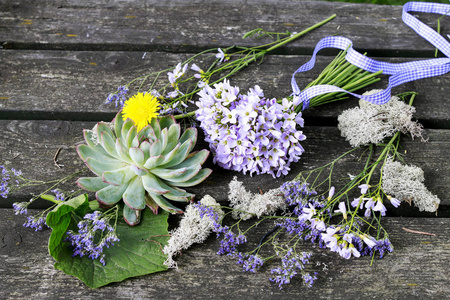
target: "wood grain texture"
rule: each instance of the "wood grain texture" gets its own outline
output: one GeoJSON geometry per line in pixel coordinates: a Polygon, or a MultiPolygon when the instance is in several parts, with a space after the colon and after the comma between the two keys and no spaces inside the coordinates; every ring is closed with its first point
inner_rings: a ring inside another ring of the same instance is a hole
{"type": "MultiPolygon", "coordinates": [[[[231,80],[243,90],[258,84],[263,88],[267,97],[283,97],[291,94],[290,79],[292,72],[308,60],[316,43],[323,37],[337,35],[348,37],[354,42],[354,47],[372,57],[391,62],[401,62],[434,57],[434,48],[401,21],[401,7],[327,2],[277,0],[166,0],[127,1],[121,0],[95,1],[63,0],[0,0],[0,164],[23,171],[25,176],[40,180],[61,178],[85,167],[74,150],[83,141],[82,128],[92,128],[96,121],[110,121],[117,111],[113,106],[104,104],[104,99],[120,85],[149,72],[169,68],[200,50],[235,45],[254,46],[269,42],[267,38],[242,40],[242,34],[257,27],[272,31],[299,31],[335,13],[337,17],[331,22],[267,56],[264,64],[251,66],[231,80]]],[[[298,278],[282,290],[268,280],[271,269],[278,266],[278,261],[269,261],[258,274],[243,273],[233,259],[216,255],[218,241],[212,236],[203,244],[194,246],[177,259],[179,269],[131,279],[92,291],[77,279],[54,269],[47,247],[50,230],[37,233],[22,226],[26,216],[15,216],[11,206],[14,201],[25,201],[42,190],[35,187],[22,190],[0,201],[0,299],[290,299],[446,299],[450,293],[449,279],[450,249],[450,200],[447,193],[450,182],[448,155],[449,151],[450,108],[447,100],[450,79],[448,75],[417,81],[397,87],[393,92],[414,91],[419,93],[414,104],[417,110],[415,117],[425,125],[428,144],[402,137],[401,147],[406,163],[422,167],[428,188],[442,200],[438,214],[423,213],[405,203],[395,210],[388,204],[388,215],[383,222],[396,251],[370,266],[370,258],[348,260],[305,243],[301,249],[313,251],[311,270],[319,272],[314,289],[303,288],[298,278]],[[436,234],[432,236],[407,232],[403,228],[436,234]]],[[[253,177],[217,168],[210,157],[204,165],[213,169],[212,175],[203,183],[190,189],[198,199],[209,193],[223,204],[227,204],[228,183],[235,175],[253,193],[278,187],[301,171],[321,166],[350,149],[350,145],[339,135],[336,118],[342,111],[358,103],[353,99],[304,111],[306,140],[302,144],[306,151],[299,162],[294,164],[288,177],[274,179],[269,174],[253,177]]],[[[361,150],[341,160],[335,169],[335,185],[362,168],[361,150]]],[[[301,87],[317,76],[336,52],[323,50],[314,69],[297,77],[301,87]]],[[[257,227],[252,242],[256,241],[274,227],[266,222],[257,227]]],[[[438,15],[416,14],[420,19],[436,29],[438,15]]],[[[449,33],[449,17],[441,20],[441,32],[449,33]]],[[[170,216],[169,225],[173,228],[178,224],[180,216],[170,216]]],[[[201,133],[196,149],[207,148],[201,133]]],[[[48,208],[48,203],[37,201],[35,208],[48,208]]],[[[387,82],[384,76],[382,82],[369,88],[383,88],[387,82]]],[[[69,190],[75,188],[71,180],[62,189],[69,190]]]]}
{"type": "MultiPolygon", "coordinates": [[[[318,279],[312,289],[303,288],[300,280],[295,279],[281,291],[276,284],[269,281],[270,270],[278,265],[278,261],[270,261],[256,274],[242,272],[241,268],[232,258],[215,255],[218,248],[218,241],[212,236],[203,244],[193,246],[177,258],[179,268],[146,276],[130,279],[95,290],[90,289],[77,279],[53,268],[53,259],[48,255],[46,247],[50,231],[36,232],[22,227],[23,218],[14,216],[12,210],[0,209],[0,287],[3,299],[12,299],[32,297],[42,299],[103,299],[107,298],[122,299],[170,299],[228,299],[235,297],[242,299],[270,299],[300,297],[311,299],[444,299],[450,294],[449,278],[450,224],[449,219],[407,218],[385,218],[384,225],[390,234],[390,238],[395,250],[380,260],[376,258],[372,267],[368,258],[345,260],[334,253],[316,248],[305,242],[301,250],[313,252],[311,270],[318,272],[318,279]],[[403,228],[436,234],[433,236],[416,234],[404,231],[403,228]]],[[[270,223],[264,223],[257,228],[256,236],[262,235],[273,227],[270,223]]]]}
{"type": "MultiPolygon", "coordinates": [[[[0,90],[0,119],[42,119],[89,120],[111,120],[117,111],[113,104],[104,104],[108,94],[115,91],[118,86],[126,83],[139,76],[173,67],[179,62],[187,59],[192,54],[147,53],[143,59],[144,52],[106,52],[74,51],[3,51],[1,56],[2,68],[0,75],[2,82],[2,90],[0,90]]],[[[309,60],[310,56],[276,56],[268,56],[262,64],[250,66],[231,78],[231,83],[240,87],[241,91],[245,91],[257,84],[265,91],[265,96],[271,98],[288,97],[291,93],[290,79],[294,71],[302,64],[309,60]]],[[[419,93],[414,104],[416,108],[415,117],[428,127],[435,128],[450,128],[450,105],[446,100],[448,91],[446,87],[450,86],[450,75],[415,81],[393,89],[393,94],[408,91],[415,91],[419,93]]],[[[313,125],[336,124],[337,117],[343,110],[357,105],[356,99],[348,100],[306,110],[304,115],[313,125]]],[[[296,75],[299,86],[303,87],[317,77],[330,61],[331,57],[319,57],[316,67],[312,71],[296,75]]],[[[361,92],[375,88],[383,88],[387,86],[387,77],[382,75],[382,81],[364,89],[361,92]]],[[[382,59],[391,62],[402,62],[414,60],[412,58],[392,59],[382,59]]],[[[207,57],[203,57],[195,62],[202,67],[207,57]]],[[[165,85],[168,79],[163,79],[165,85]]]]}
{"type": "MultiPolygon", "coordinates": [[[[94,122],[44,121],[34,121],[0,120],[0,135],[3,139],[3,147],[8,150],[0,152],[0,159],[6,167],[13,167],[23,171],[25,176],[33,179],[46,181],[67,176],[84,167],[75,150],[75,146],[83,142],[82,128],[93,128],[94,122]],[[55,152],[62,147],[57,159],[62,168],[57,167],[54,163],[55,152]]],[[[313,126],[303,128],[307,139],[301,144],[306,150],[299,162],[291,165],[291,171],[287,177],[274,179],[271,175],[248,176],[237,172],[224,170],[213,164],[211,154],[204,166],[214,169],[212,175],[199,185],[188,189],[196,194],[198,199],[207,194],[211,194],[219,201],[223,202],[227,201],[228,184],[235,175],[252,192],[266,191],[270,189],[279,187],[284,181],[293,179],[300,171],[316,168],[326,164],[340,155],[351,149],[349,143],[342,138],[336,127],[322,127],[313,126]]],[[[438,216],[447,216],[450,203],[446,190],[450,183],[448,155],[450,139],[448,130],[426,130],[425,135],[430,141],[422,144],[419,140],[412,140],[408,137],[404,137],[401,144],[402,150],[405,154],[405,162],[420,166],[424,171],[428,188],[442,200],[438,216]]],[[[363,168],[364,161],[359,160],[362,150],[343,159],[337,166],[334,172],[337,186],[340,178],[348,178],[348,174],[355,174],[363,168]]],[[[9,198],[0,202],[1,207],[11,207],[12,201],[26,201],[30,196],[30,188],[14,194],[9,198]]],[[[417,215],[419,211],[404,204],[396,214],[405,215],[417,215]]],[[[196,149],[208,148],[200,131],[200,136],[196,149]]],[[[72,182],[63,187],[70,190],[75,187],[72,182]]],[[[43,207],[46,202],[38,202],[38,207],[43,207]]],[[[92,176],[88,170],[85,176],[92,176]]],[[[421,215],[433,216],[433,214],[422,214],[421,215]]]]}
{"type": "MultiPolygon", "coordinates": [[[[24,49],[104,50],[152,51],[156,50],[173,52],[196,51],[213,47],[240,44],[251,46],[258,45],[260,41],[242,41],[242,36],[248,31],[259,27],[269,31],[284,32],[300,31],[335,13],[338,17],[331,23],[308,34],[308,39],[303,39],[281,49],[280,52],[302,54],[312,49],[319,39],[327,36],[342,35],[352,39],[356,48],[366,51],[371,55],[384,54],[429,56],[434,53],[434,48],[401,22],[401,6],[383,6],[330,2],[274,0],[256,1],[219,0],[209,1],[199,0],[186,2],[182,0],[159,1],[155,0],[142,2],[113,0],[101,3],[70,0],[29,2],[25,0],[1,1],[0,40],[5,48],[24,49]]],[[[436,27],[438,15],[422,16],[429,25],[436,27]]]]}

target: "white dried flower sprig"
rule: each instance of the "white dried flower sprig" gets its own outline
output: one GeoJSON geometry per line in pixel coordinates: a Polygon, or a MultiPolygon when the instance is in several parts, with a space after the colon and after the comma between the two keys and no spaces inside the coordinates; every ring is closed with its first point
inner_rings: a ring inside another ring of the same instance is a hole
{"type": "MultiPolygon", "coordinates": [[[[348,140],[353,147],[367,145],[372,143],[376,144],[382,142],[384,138],[392,136],[399,131],[405,134],[409,133],[413,139],[415,137],[421,137],[424,142],[422,135],[423,127],[420,123],[411,120],[416,108],[403,102],[398,97],[393,96],[390,101],[385,104],[381,105],[372,104],[361,99],[359,103],[360,107],[356,107],[345,111],[338,117],[338,126],[342,136],[348,140]]],[[[368,95],[378,92],[380,90],[372,90],[363,94],[368,95]]]]}
{"type": "MultiPolygon", "coordinates": [[[[169,256],[164,263],[168,268],[177,268],[177,263],[174,261],[173,257],[185,250],[195,243],[200,243],[206,240],[206,239],[212,231],[215,222],[209,218],[202,218],[198,210],[194,208],[194,204],[190,204],[186,208],[182,219],[178,228],[172,231],[170,239],[168,240],[168,244],[164,247],[163,252],[169,256]]],[[[223,217],[224,213],[215,199],[209,195],[205,195],[200,201],[202,205],[214,208],[215,212],[221,217],[223,217]]]]}
{"type": "Polygon", "coordinates": [[[279,188],[270,190],[263,194],[254,194],[246,190],[242,182],[238,181],[236,175],[229,184],[229,193],[228,197],[230,202],[230,206],[233,208],[232,217],[235,219],[247,220],[255,216],[259,218],[264,215],[273,215],[277,210],[286,208],[286,203],[282,193],[279,188]]]}
{"type": "Polygon", "coordinates": [[[394,195],[397,199],[405,201],[413,201],[415,206],[421,211],[434,212],[436,211],[440,203],[440,199],[429,191],[424,184],[424,173],[422,169],[416,166],[410,165],[411,166],[405,165],[388,158],[384,166],[382,174],[382,188],[385,193],[388,194],[394,195]]]}

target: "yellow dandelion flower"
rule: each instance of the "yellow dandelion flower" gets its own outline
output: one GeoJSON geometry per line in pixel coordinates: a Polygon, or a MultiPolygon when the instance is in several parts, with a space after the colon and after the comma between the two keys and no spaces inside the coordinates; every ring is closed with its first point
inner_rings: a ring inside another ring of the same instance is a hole
{"type": "Polygon", "coordinates": [[[138,131],[142,130],[145,127],[149,124],[152,119],[158,117],[158,113],[157,112],[160,108],[160,104],[155,96],[154,96],[149,93],[138,93],[130,98],[126,101],[122,110],[122,114],[124,122],[128,117],[135,122],[138,131]]]}

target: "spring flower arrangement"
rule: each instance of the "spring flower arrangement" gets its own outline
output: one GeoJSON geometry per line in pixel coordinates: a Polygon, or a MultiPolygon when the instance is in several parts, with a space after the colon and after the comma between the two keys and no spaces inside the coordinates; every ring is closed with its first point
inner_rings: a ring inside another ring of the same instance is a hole
{"type": "MultiPolygon", "coordinates": [[[[56,268],[79,278],[90,287],[95,288],[130,277],[166,270],[176,266],[175,256],[194,243],[201,243],[212,231],[221,239],[218,254],[234,257],[245,271],[255,272],[269,261],[279,258],[282,265],[272,269],[272,280],[281,287],[290,282],[295,275],[300,274],[306,286],[311,286],[318,275],[307,270],[312,253],[299,251],[300,241],[307,240],[346,258],[364,256],[381,256],[393,249],[380,218],[386,214],[385,198],[396,208],[402,201],[413,201],[421,210],[436,211],[439,201],[423,184],[423,173],[418,167],[402,165],[398,147],[401,132],[421,137],[421,126],[411,120],[414,109],[397,98],[380,107],[363,104],[358,108],[345,112],[338,120],[342,134],[355,148],[322,167],[300,173],[294,180],[264,194],[251,194],[235,179],[230,184],[229,207],[220,206],[212,196],[206,196],[195,204],[193,187],[202,182],[211,174],[211,169],[202,167],[211,152],[213,162],[221,167],[251,175],[270,174],[274,177],[286,175],[290,170],[290,165],[298,161],[304,151],[301,143],[306,137],[301,130],[304,124],[301,112],[303,104],[288,96],[280,99],[266,99],[263,90],[257,85],[245,92],[230,83],[229,78],[253,62],[260,63],[267,53],[330,21],[335,15],[299,33],[275,33],[256,28],[243,37],[275,36],[275,42],[256,47],[237,47],[208,49],[172,67],[139,77],[120,87],[107,97],[107,103],[113,103],[119,110],[112,122],[101,122],[83,132],[85,144],[77,146],[78,156],[92,173],[91,177],[79,177],[81,172],[47,183],[28,180],[19,171],[2,167],[3,180],[0,188],[3,198],[23,187],[47,184],[43,192],[26,202],[14,203],[15,214],[28,214],[28,206],[40,197],[54,205],[34,216],[29,216],[24,226],[40,230],[47,226],[52,229],[48,247],[56,268]],[[343,184],[333,181],[332,170],[337,161],[361,146],[369,149],[365,167],[343,184]],[[241,251],[252,228],[262,222],[275,219],[274,229],[252,251],[241,251]],[[176,120],[195,118],[203,131],[210,149],[196,150],[197,128],[181,126],[176,120]],[[65,193],[58,189],[58,185],[75,177],[80,190],[65,193]],[[168,214],[183,214],[180,227],[168,232],[168,214]],[[274,255],[265,258],[260,251],[262,246],[273,245],[274,255]],[[391,139],[380,146],[383,150],[373,163],[374,148],[386,138],[391,139]],[[258,217],[248,230],[243,231],[238,223],[258,217]],[[228,214],[239,221],[231,225],[224,224],[228,214]],[[373,183],[375,170],[379,170],[380,179],[373,183]]],[[[366,72],[348,63],[343,52],[336,57],[316,80],[307,85],[333,84],[349,91],[355,91],[376,82],[380,73],[366,72]]],[[[344,95],[334,93],[313,98],[308,106],[316,106],[343,99],[344,95]]]]}

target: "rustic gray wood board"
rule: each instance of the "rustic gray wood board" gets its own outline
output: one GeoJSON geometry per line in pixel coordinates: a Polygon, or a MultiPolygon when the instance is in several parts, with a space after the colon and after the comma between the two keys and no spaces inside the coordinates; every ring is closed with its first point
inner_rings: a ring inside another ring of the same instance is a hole
{"type": "MultiPolygon", "coordinates": [[[[144,52],[52,51],[2,51],[2,71],[0,75],[2,80],[2,88],[0,92],[0,119],[57,119],[80,120],[110,120],[118,110],[113,104],[106,105],[105,100],[108,94],[115,91],[118,86],[126,83],[139,76],[173,67],[179,62],[186,60],[191,54],[148,53],[144,56],[144,52]]],[[[292,92],[290,81],[293,72],[302,64],[309,60],[310,56],[275,56],[266,56],[266,61],[258,65],[254,64],[230,79],[232,84],[240,87],[243,92],[257,84],[265,91],[265,96],[280,98],[289,96],[292,92]]],[[[393,94],[408,91],[415,91],[419,93],[414,104],[417,110],[415,117],[429,127],[436,128],[450,128],[450,106],[446,100],[448,91],[446,87],[450,86],[450,76],[442,76],[412,82],[393,89],[393,94]]],[[[310,120],[317,123],[315,119],[320,117],[320,122],[328,118],[334,122],[342,110],[358,105],[355,100],[345,100],[338,103],[310,109],[305,111],[305,116],[310,120]]],[[[300,87],[304,87],[316,77],[330,61],[331,57],[319,57],[315,68],[309,72],[298,74],[296,78],[300,87]]],[[[366,88],[361,92],[375,88],[383,88],[387,86],[387,76],[382,76],[382,81],[366,88]]],[[[384,58],[383,60],[391,62],[402,62],[414,60],[410,58],[392,59],[384,58]]],[[[202,60],[197,60],[197,64],[202,66],[202,60]]]]}
{"type": "MultiPolygon", "coordinates": [[[[9,150],[0,152],[0,160],[6,167],[12,167],[22,170],[26,176],[38,180],[50,180],[63,177],[83,168],[83,164],[76,153],[75,146],[83,142],[82,128],[92,128],[95,123],[91,122],[49,121],[34,121],[0,120],[0,134],[3,139],[3,146],[9,150]],[[64,166],[60,168],[54,164],[54,157],[59,148],[62,148],[57,157],[58,163],[64,166]]],[[[214,170],[211,176],[203,183],[189,189],[199,197],[210,193],[220,201],[227,200],[228,184],[235,175],[253,192],[258,192],[261,187],[265,192],[269,189],[278,187],[287,180],[293,179],[300,171],[311,169],[324,165],[340,155],[351,149],[350,145],[340,134],[338,129],[334,127],[305,126],[304,131],[308,139],[301,143],[306,150],[300,161],[291,165],[291,171],[287,177],[274,179],[271,175],[248,176],[241,173],[224,170],[212,164],[211,155],[205,166],[210,167],[214,170]]],[[[426,144],[406,136],[401,141],[401,151],[405,153],[405,162],[417,165],[424,169],[427,185],[431,191],[439,196],[442,201],[442,205],[439,215],[446,215],[450,199],[447,197],[446,187],[450,185],[450,177],[447,171],[450,169],[447,157],[450,142],[448,130],[425,130],[425,136],[430,140],[426,144]]],[[[359,161],[360,151],[343,159],[335,169],[336,178],[348,178],[348,174],[354,174],[363,167],[363,161],[359,161]]],[[[19,192],[7,199],[0,202],[1,207],[11,207],[12,201],[26,201],[29,197],[30,190],[19,192]]],[[[203,136],[200,129],[200,136],[196,149],[209,148],[203,140],[203,136]]],[[[404,215],[417,214],[416,210],[409,210],[404,203],[404,215]]],[[[65,185],[69,189],[75,188],[71,185],[65,185]]],[[[89,172],[85,172],[86,176],[93,176],[89,172]]]]}
{"type": "MultiPolygon", "coordinates": [[[[131,279],[99,289],[91,290],[75,278],[53,268],[53,260],[47,253],[47,240],[51,231],[37,232],[21,227],[24,218],[14,216],[12,210],[0,209],[0,278],[0,288],[4,299],[26,298],[31,297],[41,299],[103,299],[107,298],[122,299],[229,299],[234,296],[243,299],[270,299],[300,297],[308,299],[446,299],[450,291],[448,283],[450,258],[448,254],[450,247],[450,219],[408,218],[386,218],[384,222],[395,250],[381,259],[376,259],[371,267],[369,258],[346,260],[331,252],[312,247],[311,243],[304,243],[301,250],[313,252],[311,269],[319,273],[319,278],[312,289],[304,288],[299,279],[295,279],[280,292],[277,285],[269,281],[270,269],[277,267],[278,261],[271,261],[256,274],[244,273],[234,260],[225,256],[216,256],[219,244],[212,235],[206,243],[194,246],[177,258],[179,268],[163,272],[131,279]],[[403,228],[435,234],[434,236],[405,232],[403,228]]],[[[256,236],[261,236],[273,227],[270,222],[258,226],[256,236]]]]}
{"type": "MultiPolygon", "coordinates": [[[[191,51],[219,46],[228,46],[244,43],[245,47],[258,45],[259,41],[250,40],[242,41],[242,37],[245,32],[257,28],[278,32],[291,31],[300,31],[333,14],[338,16],[334,21],[310,33],[307,38],[280,49],[285,53],[303,54],[310,51],[321,37],[339,35],[352,38],[355,47],[362,50],[385,54],[429,56],[433,54],[434,48],[421,38],[401,21],[401,7],[307,1],[278,1],[272,0],[256,1],[182,1],[184,0],[134,2],[126,1],[110,1],[103,3],[88,3],[76,1],[36,1],[32,3],[25,0],[18,1],[1,1],[0,8],[3,16],[0,20],[0,40],[6,48],[27,49],[118,50],[131,50],[146,51],[159,50],[173,52],[191,51]]],[[[432,15],[425,18],[430,25],[437,27],[436,19],[440,16],[432,15]]]]}

